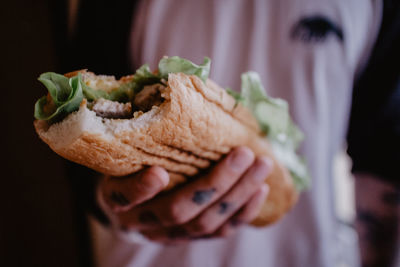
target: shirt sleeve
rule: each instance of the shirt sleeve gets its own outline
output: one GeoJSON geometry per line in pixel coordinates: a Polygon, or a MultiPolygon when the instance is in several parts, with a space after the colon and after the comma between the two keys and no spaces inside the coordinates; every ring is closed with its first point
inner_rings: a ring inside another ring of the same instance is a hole
{"type": "Polygon", "coordinates": [[[400,0],[384,1],[383,12],[383,18],[379,34],[367,66],[356,82],[354,87],[351,114],[347,138],[348,144],[348,153],[353,161],[352,172],[362,172],[374,174],[382,179],[400,186],[399,164],[400,166],[400,0]]]}

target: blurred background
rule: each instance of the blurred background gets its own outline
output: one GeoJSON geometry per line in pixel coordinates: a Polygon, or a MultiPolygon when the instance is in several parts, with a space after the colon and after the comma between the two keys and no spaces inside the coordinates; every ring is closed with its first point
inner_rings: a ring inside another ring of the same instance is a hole
{"type": "MultiPolygon", "coordinates": [[[[75,197],[65,173],[65,162],[40,141],[33,128],[33,109],[36,99],[45,94],[45,90],[36,79],[43,72],[57,70],[58,64],[54,39],[61,29],[68,29],[68,16],[73,17],[78,0],[70,1],[70,5],[64,7],[65,14],[55,13],[65,1],[35,0],[16,0],[3,2],[0,9],[1,45],[1,66],[0,77],[2,92],[1,112],[2,116],[2,136],[1,140],[2,156],[1,162],[2,168],[2,181],[0,198],[2,207],[0,218],[0,266],[92,266],[91,246],[87,224],[82,208],[78,206],[75,197]],[[54,16],[63,16],[66,25],[59,27],[53,24],[54,16]]],[[[335,162],[335,185],[338,193],[336,208],[340,218],[349,225],[354,215],[352,180],[348,172],[350,165],[345,153],[340,153],[335,162]]]]}
{"type": "Polygon", "coordinates": [[[31,0],[3,1],[0,9],[1,45],[1,65],[0,77],[2,93],[1,110],[2,117],[1,160],[1,192],[0,196],[2,211],[0,215],[0,266],[90,266],[87,250],[87,236],[85,232],[85,217],[80,214],[65,174],[65,162],[40,141],[33,128],[33,109],[35,101],[45,93],[37,78],[42,72],[55,70],[57,65],[54,40],[55,30],[52,19],[59,14],[51,13],[55,6],[63,1],[31,0]]]}

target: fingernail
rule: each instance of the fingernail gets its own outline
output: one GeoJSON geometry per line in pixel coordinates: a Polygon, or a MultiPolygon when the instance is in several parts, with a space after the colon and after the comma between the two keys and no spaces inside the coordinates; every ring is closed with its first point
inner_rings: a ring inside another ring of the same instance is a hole
{"type": "Polygon", "coordinates": [[[256,161],[255,166],[255,170],[253,174],[254,179],[258,181],[263,181],[267,178],[271,171],[273,167],[273,161],[266,157],[259,157],[256,161]]]}
{"type": "Polygon", "coordinates": [[[162,189],[166,187],[169,183],[169,176],[168,172],[164,169],[160,167],[156,166],[153,166],[142,173],[140,182],[142,186],[142,188],[146,189],[146,191],[151,191],[162,189]]]}
{"type": "Polygon", "coordinates": [[[169,175],[167,171],[163,168],[157,166],[153,166],[155,167],[152,167],[153,174],[156,175],[161,182],[164,188],[165,187],[169,184],[169,175]]]}
{"type": "Polygon", "coordinates": [[[237,171],[242,171],[248,168],[253,161],[254,159],[254,154],[249,148],[243,147],[239,147],[241,148],[236,148],[229,156],[228,162],[232,170],[237,171]]]}

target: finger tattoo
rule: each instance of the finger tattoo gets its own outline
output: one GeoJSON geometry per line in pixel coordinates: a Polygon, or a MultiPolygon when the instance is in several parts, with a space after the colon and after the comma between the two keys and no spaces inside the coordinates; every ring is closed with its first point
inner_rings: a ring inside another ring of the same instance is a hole
{"type": "Polygon", "coordinates": [[[125,206],[129,204],[130,203],[128,199],[121,193],[119,192],[115,192],[113,191],[110,196],[111,200],[118,204],[122,206],[125,206]]]}
{"type": "Polygon", "coordinates": [[[206,203],[210,200],[212,196],[216,191],[216,189],[214,188],[207,190],[201,190],[195,191],[195,192],[192,198],[192,201],[197,204],[201,205],[206,203]]]}
{"type": "Polygon", "coordinates": [[[222,202],[219,204],[219,208],[218,213],[221,214],[225,214],[231,206],[231,204],[227,202],[222,202]]]}

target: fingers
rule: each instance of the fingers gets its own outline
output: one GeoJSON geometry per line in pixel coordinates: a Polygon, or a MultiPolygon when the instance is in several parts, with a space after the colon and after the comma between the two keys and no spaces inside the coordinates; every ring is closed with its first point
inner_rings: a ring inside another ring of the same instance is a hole
{"type": "MultiPolygon", "coordinates": [[[[208,208],[200,215],[185,226],[185,229],[193,236],[200,236],[212,234],[226,221],[247,203],[252,196],[263,186],[266,178],[272,169],[272,163],[269,159],[263,158],[258,158],[250,169],[246,172],[238,183],[228,193],[208,208]]],[[[247,214],[250,212],[257,212],[253,210],[254,203],[246,210],[246,214],[241,216],[250,216],[254,214],[247,214]]]]}
{"type": "Polygon", "coordinates": [[[267,184],[263,184],[259,190],[252,197],[246,205],[242,208],[232,217],[218,230],[215,232],[215,236],[224,237],[231,235],[237,228],[239,226],[246,223],[249,223],[255,219],[259,213],[268,196],[269,188],[267,184]]]}
{"type": "Polygon", "coordinates": [[[108,176],[102,181],[101,188],[103,195],[105,201],[114,212],[119,212],[126,211],[139,204],[153,197],[167,186],[169,182],[169,175],[163,168],[155,166],[147,169],[141,172],[128,177],[112,177],[108,176]]]}
{"type": "Polygon", "coordinates": [[[263,184],[242,208],[230,218],[223,222],[223,225],[217,231],[208,233],[204,232],[199,236],[199,232],[195,233],[190,231],[189,227],[183,226],[177,226],[166,228],[159,228],[141,231],[149,239],[154,241],[172,244],[176,244],[190,240],[193,240],[217,237],[225,237],[230,235],[235,232],[240,225],[251,222],[258,214],[267,197],[269,189],[268,185],[263,184]]]}
{"type": "Polygon", "coordinates": [[[183,224],[194,218],[203,210],[227,192],[239,179],[251,165],[254,160],[254,153],[249,149],[244,147],[240,147],[235,149],[211,171],[208,175],[190,183],[163,197],[152,200],[136,209],[121,215],[120,220],[124,222],[133,224],[142,229],[155,226],[153,224],[167,226],[183,224]]]}
{"type": "Polygon", "coordinates": [[[255,219],[259,213],[266,199],[269,192],[269,188],[267,184],[263,184],[259,190],[257,192],[243,208],[232,218],[233,222],[233,224],[242,223],[249,223],[255,219]]]}

